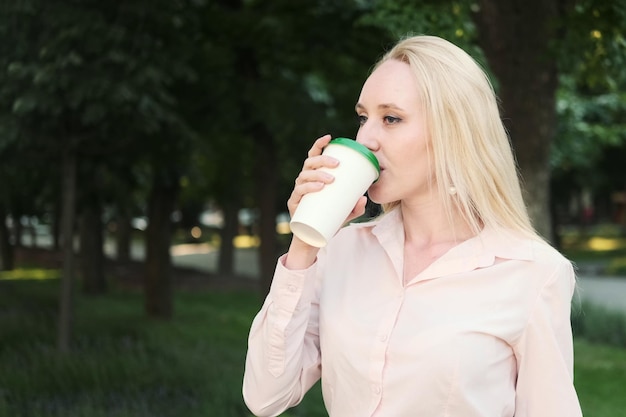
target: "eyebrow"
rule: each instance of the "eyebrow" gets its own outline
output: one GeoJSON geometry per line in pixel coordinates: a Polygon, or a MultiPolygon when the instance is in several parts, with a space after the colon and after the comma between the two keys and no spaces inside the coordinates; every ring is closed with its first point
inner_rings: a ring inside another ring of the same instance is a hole
{"type": "MultiPolygon", "coordinates": [[[[382,103],[377,106],[378,109],[383,110],[389,110],[389,109],[402,111],[404,110],[400,107],[392,103],[382,103]]],[[[355,107],[355,110],[364,110],[365,106],[361,103],[357,103],[355,107]]]]}

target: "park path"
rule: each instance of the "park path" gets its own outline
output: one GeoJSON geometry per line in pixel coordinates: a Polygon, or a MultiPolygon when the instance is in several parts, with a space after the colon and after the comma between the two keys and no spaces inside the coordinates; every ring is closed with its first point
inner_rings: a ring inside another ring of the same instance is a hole
{"type": "Polygon", "coordinates": [[[581,275],[578,282],[578,294],[583,301],[589,301],[595,305],[602,306],[610,310],[619,311],[626,313],[626,277],[597,276],[581,275]]]}

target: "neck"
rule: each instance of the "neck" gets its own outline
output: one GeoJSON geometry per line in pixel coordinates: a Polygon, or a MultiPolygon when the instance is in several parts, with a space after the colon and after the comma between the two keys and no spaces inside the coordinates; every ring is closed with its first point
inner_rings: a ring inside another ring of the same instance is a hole
{"type": "Polygon", "coordinates": [[[443,204],[439,201],[433,200],[426,202],[411,203],[403,201],[399,208],[401,211],[403,219],[405,236],[405,242],[415,244],[423,245],[438,244],[448,242],[461,242],[475,235],[470,225],[466,222],[458,211],[454,209],[450,217],[446,212],[443,204]]]}

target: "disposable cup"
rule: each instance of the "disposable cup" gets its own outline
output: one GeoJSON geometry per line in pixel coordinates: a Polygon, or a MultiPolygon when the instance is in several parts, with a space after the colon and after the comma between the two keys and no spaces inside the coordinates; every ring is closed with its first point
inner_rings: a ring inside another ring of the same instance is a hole
{"type": "Polygon", "coordinates": [[[343,224],[361,196],[365,194],[370,185],[378,179],[380,172],[378,160],[370,150],[356,141],[345,138],[335,138],[323,149],[323,154],[331,156],[339,161],[339,165],[334,168],[323,167],[318,169],[331,173],[334,177],[334,181],[324,186],[320,191],[307,194],[302,198],[290,222],[291,231],[300,239],[310,245],[317,247],[324,247],[330,238],[334,236],[343,224]]]}

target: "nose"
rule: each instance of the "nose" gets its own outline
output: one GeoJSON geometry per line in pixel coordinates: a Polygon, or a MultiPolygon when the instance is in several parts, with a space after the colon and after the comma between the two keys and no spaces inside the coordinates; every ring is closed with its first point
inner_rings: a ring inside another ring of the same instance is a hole
{"type": "Polygon", "coordinates": [[[370,122],[369,127],[367,121],[362,125],[360,126],[356,136],[356,141],[361,144],[367,147],[370,151],[374,152],[379,149],[379,143],[375,131],[372,127],[370,122]]]}

